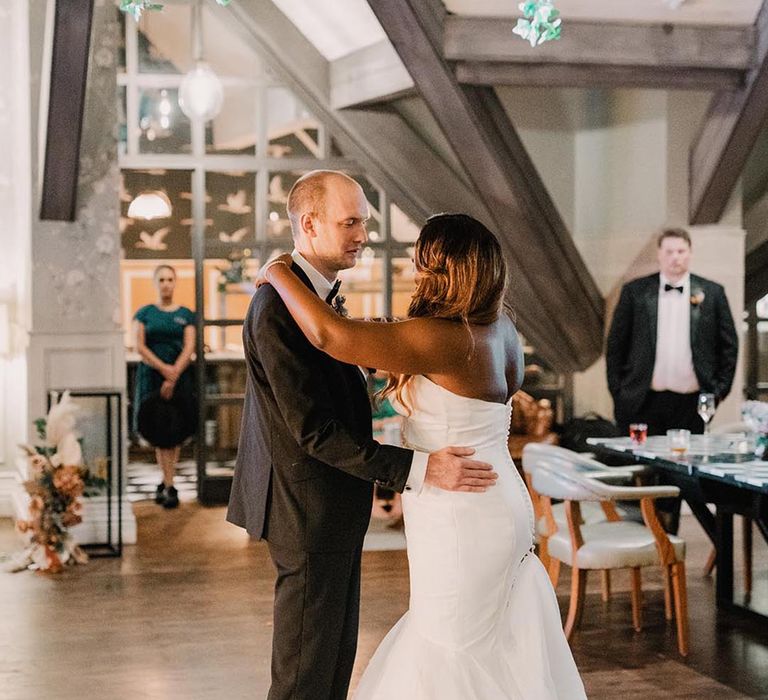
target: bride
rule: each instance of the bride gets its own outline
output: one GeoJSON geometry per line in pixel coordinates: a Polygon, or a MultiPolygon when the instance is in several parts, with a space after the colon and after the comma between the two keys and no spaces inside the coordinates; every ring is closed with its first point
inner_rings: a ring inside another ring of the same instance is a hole
{"type": "Polygon", "coordinates": [[[466,214],[443,214],[431,217],[420,233],[414,253],[417,287],[405,321],[386,324],[342,318],[307,288],[290,270],[290,256],[281,256],[264,267],[263,276],[279,293],[296,322],[313,345],[342,362],[387,370],[392,376],[386,390],[405,419],[403,433],[407,448],[430,452],[452,443],[475,448],[475,458],[491,463],[499,476],[496,486],[482,493],[449,492],[425,485],[420,493],[402,494],[410,575],[410,607],[374,653],[356,691],[356,700],[557,700],[586,698],[583,686],[561,627],[557,601],[548,577],[533,550],[534,519],[530,499],[506,447],[512,397],[522,384],[523,354],[515,326],[503,306],[506,284],[506,266],[498,241],[484,225],[466,214]]]}

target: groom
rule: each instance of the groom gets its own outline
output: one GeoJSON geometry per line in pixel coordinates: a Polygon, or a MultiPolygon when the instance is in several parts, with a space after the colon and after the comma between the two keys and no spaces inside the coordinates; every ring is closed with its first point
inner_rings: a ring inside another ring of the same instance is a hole
{"type": "MultiPolygon", "coordinates": [[[[493,485],[496,477],[489,465],[466,459],[474,450],[450,447],[428,455],[378,443],[372,439],[371,409],[361,369],[335,361],[308,343],[272,286],[260,287],[251,301],[243,331],[248,378],[238,454],[227,517],[230,522],[245,528],[252,537],[266,539],[278,575],[275,590],[271,700],[345,700],[357,645],[361,550],[371,511],[373,483],[398,491],[419,491],[424,483],[449,490],[482,491],[493,485]]],[[[305,284],[330,303],[338,291],[337,272],[353,267],[367,238],[368,205],[360,185],[341,172],[316,170],[303,176],[290,190],[287,206],[295,246],[293,270],[305,284]]]]}

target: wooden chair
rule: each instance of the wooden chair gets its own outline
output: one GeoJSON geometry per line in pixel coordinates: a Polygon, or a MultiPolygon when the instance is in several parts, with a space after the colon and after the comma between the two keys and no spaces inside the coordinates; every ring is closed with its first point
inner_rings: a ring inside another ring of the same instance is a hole
{"type": "Polygon", "coordinates": [[[613,486],[583,476],[574,471],[563,471],[562,465],[541,461],[533,473],[533,486],[541,497],[548,526],[548,549],[550,558],[564,563],[572,567],[571,593],[568,613],[564,628],[568,640],[579,625],[583,610],[588,570],[630,569],[632,573],[632,605],[633,625],[636,631],[642,630],[641,589],[641,567],[660,564],[663,573],[666,619],[671,620],[674,614],[676,621],[679,654],[688,655],[689,641],[685,563],[685,542],[680,538],[666,533],[657,517],[654,501],[658,498],[677,497],[679,489],[673,486],[613,486]],[[639,500],[645,525],[630,521],[614,520],[582,525],[581,503],[619,502],[626,500],[639,500]],[[558,525],[552,512],[552,498],[564,500],[567,520],[567,528],[558,525]]]}
{"type": "MultiPolygon", "coordinates": [[[[536,519],[536,531],[539,557],[549,573],[553,587],[558,586],[560,561],[549,558],[548,549],[548,534],[550,527],[547,522],[541,498],[533,486],[532,476],[539,461],[556,460],[564,470],[574,470],[590,478],[625,483],[632,480],[646,468],[641,465],[632,465],[624,467],[609,467],[587,455],[575,452],[559,446],[541,443],[529,443],[523,450],[522,460],[523,474],[532,502],[536,519]]],[[[621,516],[613,502],[585,503],[581,510],[582,524],[592,524],[597,522],[621,520],[621,516]]],[[[560,503],[550,506],[556,524],[565,527],[567,523],[565,505],[560,503]]],[[[602,576],[602,596],[605,603],[609,599],[611,586],[609,571],[603,571],[602,576]]]]}

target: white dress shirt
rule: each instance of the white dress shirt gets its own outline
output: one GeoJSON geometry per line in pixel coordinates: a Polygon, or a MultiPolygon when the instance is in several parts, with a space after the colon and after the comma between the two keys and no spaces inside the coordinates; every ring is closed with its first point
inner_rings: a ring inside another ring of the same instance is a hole
{"type": "Polygon", "coordinates": [[[661,274],[658,303],[656,354],[651,386],[652,391],[670,391],[685,394],[697,392],[700,387],[694,371],[690,338],[690,323],[691,305],[690,274],[683,278],[673,286],[684,288],[681,293],[675,289],[664,291],[665,284],[672,284],[661,274]]]}
{"type": "MultiPolygon", "coordinates": [[[[327,296],[333,288],[334,282],[330,282],[295,249],[291,254],[295,263],[302,269],[309,279],[319,297],[325,300],[327,296]]],[[[414,451],[410,472],[404,490],[419,493],[423,486],[426,475],[427,465],[429,454],[422,452],[414,451]]]]}

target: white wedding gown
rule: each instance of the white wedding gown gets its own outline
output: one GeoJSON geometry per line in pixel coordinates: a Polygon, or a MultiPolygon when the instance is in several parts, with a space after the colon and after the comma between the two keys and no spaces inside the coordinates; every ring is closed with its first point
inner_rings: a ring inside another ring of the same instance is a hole
{"type": "Polygon", "coordinates": [[[527,491],[508,452],[507,441],[512,406],[459,396],[418,375],[411,381],[407,395],[413,412],[404,420],[404,443],[409,447],[431,453],[446,446],[469,446],[477,450],[473,458],[491,463],[499,476],[496,486],[483,493],[448,492],[425,485],[420,494],[403,493],[403,505],[410,575],[410,608],[379,645],[356,690],[355,700],[572,700],[587,698],[563,632],[556,596],[544,568],[532,552],[534,515],[527,491]]]}

